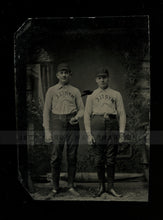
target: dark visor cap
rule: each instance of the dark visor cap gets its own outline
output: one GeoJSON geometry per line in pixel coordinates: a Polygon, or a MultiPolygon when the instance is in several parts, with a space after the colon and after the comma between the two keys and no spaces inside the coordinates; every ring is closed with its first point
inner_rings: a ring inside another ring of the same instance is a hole
{"type": "Polygon", "coordinates": [[[66,63],[60,63],[57,68],[57,71],[68,70],[66,71],[71,72],[71,70],[68,64],[66,63]]]}
{"type": "Polygon", "coordinates": [[[109,73],[108,69],[105,68],[101,68],[101,70],[100,68],[96,74],[96,77],[102,76],[105,77],[109,77],[109,73]]]}

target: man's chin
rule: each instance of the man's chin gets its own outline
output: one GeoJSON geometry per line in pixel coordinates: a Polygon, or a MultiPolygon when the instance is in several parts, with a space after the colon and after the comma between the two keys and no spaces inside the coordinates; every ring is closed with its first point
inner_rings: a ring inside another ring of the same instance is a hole
{"type": "Polygon", "coordinates": [[[108,87],[105,85],[100,86],[101,89],[106,89],[108,87]]]}
{"type": "Polygon", "coordinates": [[[65,84],[69,83],[68,82],[67,80],[62,80],[61,82],[65,84]]]}

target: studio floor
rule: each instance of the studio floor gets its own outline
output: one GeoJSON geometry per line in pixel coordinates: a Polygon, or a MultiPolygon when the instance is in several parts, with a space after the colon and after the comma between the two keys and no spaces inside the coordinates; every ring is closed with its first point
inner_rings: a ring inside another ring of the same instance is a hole
{"type": "Polygon", "coordinates": [[[75,183],[76,190],[78,191],[80,195],[79,196],[75,196],[71,194],[68,190],[66,181],[60,181],[60,190],[58,194],[54,197],[51,191],[52,190],[52,186],[51,182],[45,183],[35,183],[33,184],[34,188],[34,192],[30,193],[31,197],[35,200],[62,200],[60,201],[66,200],[93,201],[131,201],[138,202],[136,201],[144,202],[148,202],[148,185],[146,181],[140,180],[130,180],[126,181],[116,181],[115,184],[115,188],[118,192],[122,194],[123,196],[119,198],[113,196],[106,193],[104,193],[99,197],[94,197],[94,195],[97,189],[98,185],[98,183],[94,182],[79,182],[75,183]]]}

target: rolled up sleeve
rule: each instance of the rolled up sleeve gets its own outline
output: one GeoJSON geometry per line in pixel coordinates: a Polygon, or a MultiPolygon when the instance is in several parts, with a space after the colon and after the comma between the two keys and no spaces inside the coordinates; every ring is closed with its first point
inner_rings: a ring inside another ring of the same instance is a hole
{"type": "Polygon", "coordinates": [[[50,121],[49,123],[51,109],[52,107],[52,95],[50,91],[50,90],[49,88],[46,94],[44,106],[43,113],[43,126],[45,130],[50,130],[50,121]]]}
{"type": "Polygon", "coordinates": [[[87,136],[91,135],[91,128],[90,123],[92,111],[92,101],[91,96],[88,96],[86,102],[86,104],[84,114],[84,123],[85,129],[87,136]]]}
{"type": "Polygon", "coordinates": [[[78,110],[77,115],[76,113],[76,118],[80,119],[81,118],[83,117],[84,113],[84,106],[80,91],[78,90],[77,89],[76,98],[76,103],[78,110]]]}
{"type": "Polygon", "coordinates": [[[126,115],[123,101],[122,97],[120,93],[118,93],[117,100],[117,110],[119,118],[119,129],[120,133],[124,133],[125,132],[126,120],[126,115]]]}

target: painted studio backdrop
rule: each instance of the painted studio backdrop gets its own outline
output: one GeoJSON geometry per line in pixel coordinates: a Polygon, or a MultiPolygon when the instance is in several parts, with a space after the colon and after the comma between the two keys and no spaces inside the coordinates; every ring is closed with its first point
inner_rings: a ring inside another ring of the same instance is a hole
{"type": "MultiPolygon", "coordinates": [[[[42,115],[46,91],[51,86],[57,83],[56,70],[58,63],[63,62],[67,62],[71,65],[72,73],[71,84],[80,89],[84,104],[88,93],[96,89],[95,76],[96,72],[99,67],[104,66],[108,68],[110,73],[110,87],[121,92],[126,110],[127,119],[126,134],[125,133],[126,144],[120,146],[117,162],[116,172],[124,174],[129,173],[136,173],[143,174],[148,180],[149,147],[150,97],[149,41],[148,16],[142,16],[136,17],[131,17],[82,18],[30,19],[25,22],[15,34],[15,64],[16,72],[15,77],[17,112],[17,127],[20,134],[18,136],[18,159],[19,171],[23,180],[30,178],[34,181],[40,181],[50,173],[50,146],[44,143],[44,134],[42,124],[43,120],[42,115]],[[19,140],[20,136],[24,138],[23,143],[19,140]]],[[[77,172],[94,172],[94,163],[90,149],[87,143],[87,138],[84,129],[83,118],[80,122],[81,133],[80,134],[80,143],[78,151],[78,159],[77,172]]],[[[66,168],[66,146],[63,153],[62,168],[62,172],[66,172],[66,168]]]]}

